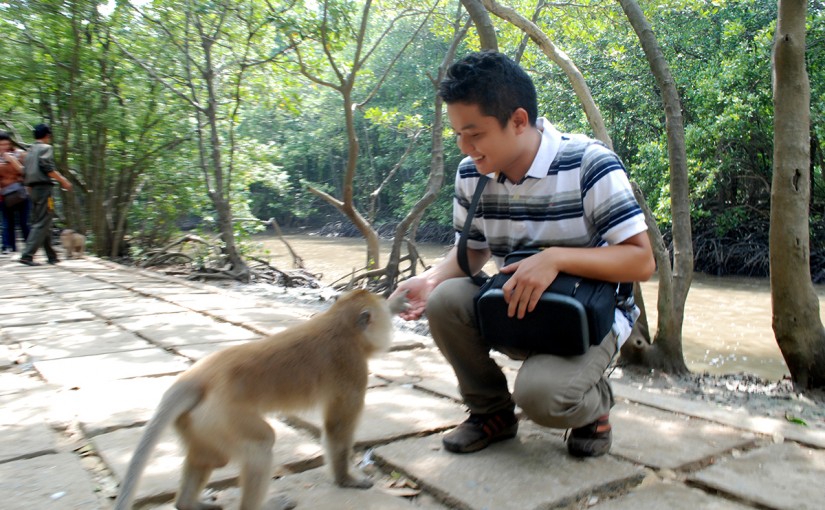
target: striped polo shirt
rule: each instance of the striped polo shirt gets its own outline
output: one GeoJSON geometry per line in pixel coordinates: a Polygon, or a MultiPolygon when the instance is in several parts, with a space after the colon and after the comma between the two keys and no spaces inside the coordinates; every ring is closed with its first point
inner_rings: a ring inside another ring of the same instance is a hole
{"type": "MultiPolygon", "coordinates": [[[[501,172],[484,176],[477,171],[472,159],[468,157],[461,161],[456,175],[453,220],[457,241],[461,233],[472,197],[479,179],[489,178],[474,215],[467,244],[472,249],[490,249],[497,266],[501,267],[505,255],[515,250],[554,246],[579,247],[595,247],[618,244],[647,229],[642,212],[632,192],[624,166],[617,155],[600,142],[582,135],[562,134],[544,118],[539,118],[536,125],[542,135],[539,151],[522,182],[512,183],[501,172]]],[[[630,333],[623,320],[620,329],[620,344],[630,333]]]]}

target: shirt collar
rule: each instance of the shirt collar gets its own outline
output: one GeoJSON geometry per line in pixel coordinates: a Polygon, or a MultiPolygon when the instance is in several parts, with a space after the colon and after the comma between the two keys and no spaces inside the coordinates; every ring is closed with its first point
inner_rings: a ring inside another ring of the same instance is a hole
{"type": "MultiPolygon", "coordinates": [[[[558,153],[562,138],[562,134],[544,117],[539,117],[536,121],[536,127],[542,135],[539,148],[535,157],[522,182],[528,178],[543,178],[547,176],[548,169],[558,153]]],[[[502,183],[507,181],[506,177],[500,172],[485,174],[489,178],[494,179],[502,183]]]]}
{"type": "Polygon", "coordinates": [[[539,149],[526,175],[529,178],[542,178],[547,176],[547,172],[551,164],[557,155],[561,141],[561,134],[545,117],[539,117],[536,122],[536,126],[542,135],[539,149]]]}

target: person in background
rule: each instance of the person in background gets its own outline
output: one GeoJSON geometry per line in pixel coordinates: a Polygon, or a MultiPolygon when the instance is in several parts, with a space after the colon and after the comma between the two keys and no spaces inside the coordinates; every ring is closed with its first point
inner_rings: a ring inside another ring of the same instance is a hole
{"type": "Polygon", "coordinates": [[[58,181],[65,190],[71,191],[73,185],[56,170],[53,148],[51,144],[52,134],[50,127],[45,124],[38,124],[34,129],[34,137],[36,141],[30,147],[24,162],[24,184],[31,188],[32,210],[32,226],[24,249],[19,260],[20,263],[31,266],[41,265],[34,260],[34,255],[41,246],[45,249],[49,264],[55,264],[59,262],[57,255],[51,244],[51,228],[55,212],[54,199],[52,194],[53,180],[58,181]]]}
{"type": "MultiPolygon", "coordinates": [[[[3,220],[2,247],[2,253],[16,252],[16,225],[19,225],[24,242],[29,234],[29,226],[28,219],[32,201],[29,196],[23,201],[13,205],[6,201],[1,204],[3,220]]],[[[8,133],[0,131],[0,191],[14,184],[23,185],[23,166],[21,162],[25,157],[25,152],[15,150],[14,144],[8,133]]]]}

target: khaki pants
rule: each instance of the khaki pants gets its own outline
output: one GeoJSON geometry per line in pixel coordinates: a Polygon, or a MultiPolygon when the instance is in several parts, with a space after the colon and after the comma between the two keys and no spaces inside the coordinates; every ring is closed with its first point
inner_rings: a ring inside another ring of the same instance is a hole
{"type": "Polygon", "coordinates": [[[454,278],[441,283],[429,297],[426,312],[434,341],[453,368],[458,380],[460,392],[471,413],[490,413],[513,409],[517,404],[531,420],[543,426],[557,428],[574,428],[589,424],[608,412],[613,404],[612,391],[604,373],[617,351],[617,338],[612,330],[598,346],[592,346],[585,355],[568,357],[520,352],[504,352],[511,358],[524,360],[516,379],[513,395],[509,392],[504,374],[490,355],[490,348],[480,336],[476,325],[472,300],[479,288],[468,278],[454,278]]]}

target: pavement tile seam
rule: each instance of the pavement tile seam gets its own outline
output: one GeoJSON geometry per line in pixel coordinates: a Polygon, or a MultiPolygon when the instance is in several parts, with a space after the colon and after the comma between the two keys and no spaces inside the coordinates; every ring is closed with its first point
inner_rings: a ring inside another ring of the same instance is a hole
{"type": "Polygon", "coordinates": [[[662,468],[658,466],[626,456],[611,450],[609,454],[615,458],[623,460],[655,470],[663,470],[670,471],[684,475],[688,475],[697,472],[714,464],[720,460],[731,458],[736,455],[758,449],[764,446],[765,442],[755,438],[751,441],[705,456],[698,460],[689,462],[673,467],[662,468]]]}
{"type": "Polygon", "coordinates": [[[785,438],[810,447],[821,449],[825,449],[825,431],[811,430],[774,418],[753,416],[746,412],[734,413],[705,402],[687,401],[681,398],[649,393],[626,384],[611,380],[614,392],[617,398],[680,415],[692,417],[761,435],[772,437],[778,434],[785,438]]]}
{"type": "MultiPolygon", "coordinates": [[[[614,496],[618,493],[627,492],[638,486],[645,478],[646,474],[642,471],[637,471],[620,479],[593,485],[576,493],[554,500],[550,506],[541,505],[530,510],[538,510],[570,508],[587,508],[587,502],[593,497],[600,498],[610,496],[614,496]]],[[[470,504],[451,494],[445,490],[408,471],[399,463],[395,463],[380,455],[376,455],[375,460],[381,470],[388,473],[396,472],[413,481],[443,504],[448,505],[450,509],[463,510],[478,510],[470,504]]]]}
{"type": "Polygon", "coordinates": [[[462,406],[464,405],[462,401],[450,395],[448,395],[415,383],[410,386],[419,391],[423,392],[432,396],[449,400],[462,406]]]}
{"type": "MultiPolygon", "coordinates": [[[[291,474],[298,474],[323,467],[324,463],[323,455],[318,455],[313,458],[291,462],[287,462],[279,466],[279,472],[274,475],[270,480],[270,482],[291,474]]],[[[172,503],[177,495],[177,489],[172,490],[160,490],[148,495],[136,496],[133,507],[138,508],[153,504],[172,503]]],[[[239,475],[235,475],[211,480],[205,485],[205,492],[212,491],[219,491],[234,488],[238,488],[240,485],[239,475]]]]}
{"type": "MultiPolygon", "coordinates": [[[[637,472],[622,479],[608,482],[593,486],[574,495],[554,501],[552,507],[559,508],[566,508],[578,504],[586,506],[591,498],[596,498],[601,499],[617,493],[626,492],[638,486],[644,479],[646,475],[642,472],[637,472]]],[[[543,506],[537,508],[534,510],[544,510],[543,506]]]]}
{"type": "Polygon", "coordinates": [[[801,446],[792,442],[780,442],[733,458],[725,459],[714,465],[691,476],[689,480],[697,482],[739,498],[743,498],[760,508],[819,510],[825,497],[825,489],[822,485],[822,480],[825,473],[825,452],[801,446]]]}
{"type": "MultiPolygon", "coordinates": [[[[267,328],[245,321],[239,321],[228,319],[213,311],[209,310],[200,310],[164,296],[136,290],[125,285],[121,285],[123,288],[143,297],[155,299],[155,300],[173,305],[178,306],[188,311],[200,314],[220,322],[244,328],[254,333],[267,337],[270,333],[267,328]]],[[[216,288],[212,289],[202,289],[196,287],[192,289],[200,292],[219,291],[223,295],[223,289],[216,288]]],[[[181,284],[180,280],[174,280],[169,283],[181,284]]],[[[270,304],[260,304],[261,307],[270,307],[270,304]]],[[[109,317],[113,319],[122,317],[109,317]]]]}
{"type": "Polygon", "coordinates": [[[23,460],[27,460],[48,455],[54,455],[59,453],[56,449],[50,448],[26,453],[17,456],[0,459],[0,465],[18,461],[23,460]]]}
{"type": "Polygon", "coordinates": [[[742,504],[761,510],[785,510],[770,506],[764,505],[750,499],[739,496],[697,479],[688,479],[683,482],[685,486],[694,488],[700,490],[706,494],[736,503],[742,504]]]}

